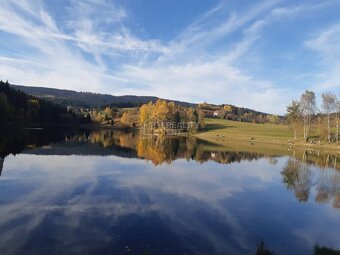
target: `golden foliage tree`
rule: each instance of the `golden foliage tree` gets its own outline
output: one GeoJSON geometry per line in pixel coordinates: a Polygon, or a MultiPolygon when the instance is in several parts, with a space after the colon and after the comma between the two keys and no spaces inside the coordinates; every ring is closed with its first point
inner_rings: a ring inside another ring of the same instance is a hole
{"type": "Polygon", "coordinates": [[[120,120],[122,126],[127,127],[129,127],[130,123],[130,117],[129,112],[124,112],[120,120]]]}

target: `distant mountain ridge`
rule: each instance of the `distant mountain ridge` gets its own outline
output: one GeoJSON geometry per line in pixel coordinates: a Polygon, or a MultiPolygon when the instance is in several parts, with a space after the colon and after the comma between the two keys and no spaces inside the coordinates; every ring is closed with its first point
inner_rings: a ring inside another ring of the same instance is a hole
{"type": "MultiPolygon", "coordinates": [[[[79,92],[71,90],[51,88],[41,87],[37,87],[17,85],[10,85],[14,88],[21,91],[31,95],[57,103],[65,106],[86,107],[90,108],[95,107],[111,106],[118,107],[135,107],[147,103],[151,101],[153,102],[157,101],[158,97],[152,96],[139,96],[131,95],[117,96],[106,94],[102,94],[87,92],[79,92]]],[[[197,107],[197,104],[187,103],[189,102],[174,101],[174,102],[182,106],[193,107],[197,107]]],[[[166,100],[168,101],[172,101],[174,100],[166,100]]]]}

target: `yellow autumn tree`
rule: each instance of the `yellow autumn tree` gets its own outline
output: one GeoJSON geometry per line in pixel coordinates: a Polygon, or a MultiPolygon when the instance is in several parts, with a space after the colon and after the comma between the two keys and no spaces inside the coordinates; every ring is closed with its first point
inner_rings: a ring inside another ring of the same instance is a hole
{"type": "Polygon", "coordinates": [[[124,112],[120,120],[122,126],[127,127],[129,127],[130,123],[130,119],[129,112],[124,112]]]}
{"type": "Polygon", "coordinates": [[[139,111],[139,121],[142,126],[144,123],[148,123],[152,121],[152,116],[153,106],[152,102],[150,102],[147,104],[142,105],[142,106],[139,111]]]}
{"type": "Polygon", "coordinates": [[[166,101],[158,99],[155,104],[152,113],[152,119],[155,121],[162,122],[166,121],[166,119],[168,111],[168,106],[166,101]]]}
{"type": "Polygon", "coordinates": [[[226,105],[225,104],[224,109],[227,113],[232,113],[233,109],[231,105],[226,105]]]}
{"type": "Polygon", "coordinates": [[[199,128],[201,129],[205,128],[206,124],[205,125],[204,115],[203,111],[199,111],[198,114],[198,120],[199,128]]]}

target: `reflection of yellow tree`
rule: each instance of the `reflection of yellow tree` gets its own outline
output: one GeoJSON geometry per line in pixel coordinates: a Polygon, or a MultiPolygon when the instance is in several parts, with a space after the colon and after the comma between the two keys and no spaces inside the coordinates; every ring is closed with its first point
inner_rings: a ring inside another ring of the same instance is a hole
{"type": "Polygon", "coordinates": [[[137,153],[138,157],[143,158],[150,160],[156,165],[160,164],[168,160],[165,153],[163,146],[159,146],[161,142],[160,140],[162,140],[165,138],[159,138],[155,140],[153,139],[139,139],[139,141],[137,147],[137,153]]]}
{"type": "Polygon", "coordinates": [[[134,133],[123,133],[119,135],[119,145],[122,147],[126,148],[130,148],[135,149],[136,147],[138,136],[134,133]]]}

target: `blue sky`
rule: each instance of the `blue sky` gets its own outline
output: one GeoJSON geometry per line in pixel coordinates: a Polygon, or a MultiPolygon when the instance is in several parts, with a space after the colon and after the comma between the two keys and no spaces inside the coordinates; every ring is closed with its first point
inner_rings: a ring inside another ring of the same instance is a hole
{"type": "Polygon", "coordinates": [[[304,90],[311,89],[319,96],[322,92],[329,91],[339,94],[340,90],[340,0],[308,1],[271,0],[261,1],[228,0],[224,1],[212,0],[201,1],[193,0],[82,0],[44,0],[0,0],[0,77],[13,83],[35,86],[42,86],[122,95],[126,94],[153,95],[165,98],[195,102],[227,103],[252,108],[271,113],[284,113],[286,105],[293,99],[297,99],[304,90]]]}

